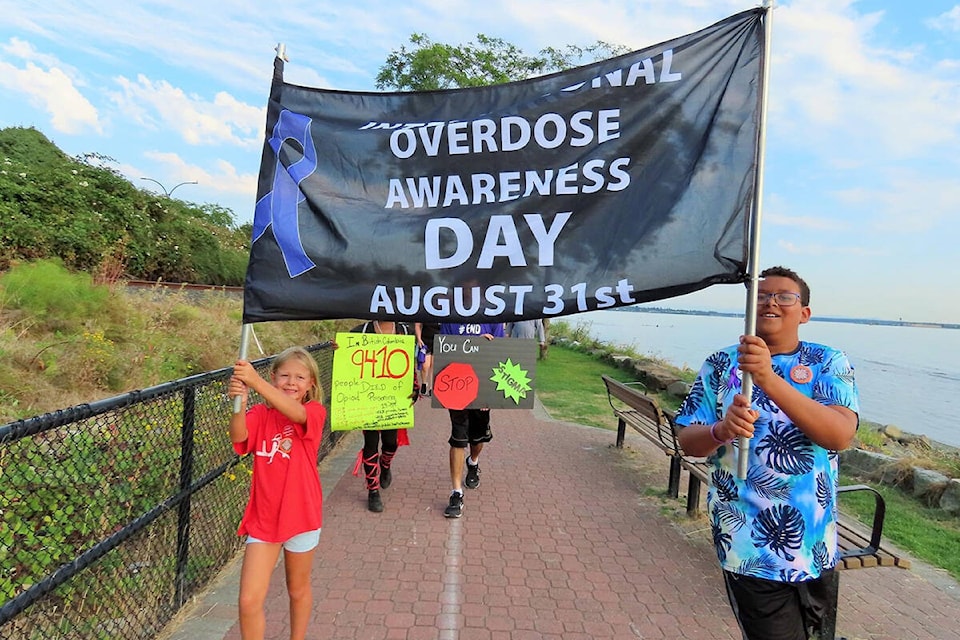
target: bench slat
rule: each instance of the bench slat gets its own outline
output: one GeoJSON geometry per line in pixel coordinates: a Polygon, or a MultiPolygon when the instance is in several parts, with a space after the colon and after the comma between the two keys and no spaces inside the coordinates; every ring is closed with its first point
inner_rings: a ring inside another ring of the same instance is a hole
{"type": "MultiPolygon", "coordinates": [[[[838,543],[841,554],[859,551],[870,546],[871,542],[871,534],[860,522],[846,516],[841,515],[838,520],[838,543]]],[[[861,568],[877,566],[894,566],[904,568],[910,568],[910,560],[904,558],[881,545],[879,548],[866,556],[841,556],[845,568],[861,568]]]]}
{"type": "Polygon", "coordinates": [[[678,449],[663,442],[663,438],[656,424],[651,422],[644,417],[633,411],[615,411],[615,415],[619,418],[623,420],[637,432],[657,446],[668,456],[678,455],[678,449]]]}

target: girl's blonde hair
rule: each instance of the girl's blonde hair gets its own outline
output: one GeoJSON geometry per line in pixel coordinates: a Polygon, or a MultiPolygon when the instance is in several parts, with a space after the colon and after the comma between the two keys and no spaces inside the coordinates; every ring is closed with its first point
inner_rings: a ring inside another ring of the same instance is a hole
{"type": "Polygon", "coordinates": [[[313,382],[303,399],[304,403],[314,400],[321,402],[323,401],[323,391],[319,379],[319,369],[317,363],[308,351],[302,347],[297,346],[286,349],[275,358],[270,368],[269,372],[272,379],[277,370],[285,363],[291,360],[295,360],[299,362],[307,368],[312,376],[313,382]]]}

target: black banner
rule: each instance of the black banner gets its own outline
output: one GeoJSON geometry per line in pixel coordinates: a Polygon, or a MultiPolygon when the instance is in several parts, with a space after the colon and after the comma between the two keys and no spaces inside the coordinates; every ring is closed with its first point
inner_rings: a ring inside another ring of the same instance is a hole
{"type": "Polygon", "coordinates": [[[275,61],[244,300],[243,322],[372,317],[405,321],[501,321],[558,316],[673,297],[716,284],[742,282],[748,257],[749,213],[755,187],[764,8],[733,16],[699,32],[608,60],[527,81],[463,90],[402,93],[349,93],[284,84],[282,60],[275,61]]]}

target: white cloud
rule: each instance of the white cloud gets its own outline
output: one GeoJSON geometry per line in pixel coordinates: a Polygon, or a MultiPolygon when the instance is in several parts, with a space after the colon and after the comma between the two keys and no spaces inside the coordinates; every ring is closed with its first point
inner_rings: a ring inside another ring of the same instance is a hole
{"type": "Polygon", "coordinates": [[[55,67],[67,69],[70,76],[76,78],[76,73],[55,56],[43,53],[37,50],[31,43],[16,37],[12,37],[9,41],[0,47],[3,53],[11,57],[26,61],[29,60],[45,68],[55,67]]]}
{"type": "Polygon", "coordinates": [[[44,69],[32,63],[28,63],[22,68],[0,60],[0,87],[24,95],[32,106],[48,114],[50,124],[55,131],[68,134],[80,134],[91,130],[102,134],[103,132],[97,109],[77,88],[71,78],[59,68],[44,69]]]}
{"type": "Polygon", "coordinates": [[[936,61],[925,59],[920,44],[910,44],[897,49],[878,43],[877,27],[883,18],[883,13],[855,14],[851,6],[798,0],[776,12],[773,30],[773,59],[771,63],[771,107],[779,117],[777,122],[791,129],[794,144],[822,153],[828,150],[832,161],[849,162],[849,157],[907,157],[924,154],[931,148],[954,148],[960,117],[954,107],[960,100],[960,80],[956,68],[937,67],[936,61]]]}
{"type": "Polygon", "coordinates": [[[836,219],[830,219],[808,216],[788,216],[780,214],[772,214],[763,216],[764,224],[769,223],[774,225],[797,228],[815,231],[833,231],[845,229],[848,225],[836,219]]]}
{"type": "MultiPolygon", "coordinates": [[[[957,212],[956,208],[960,198],[960,187],[952,175],[939,176],[906,169],[890,172],[882,187],[873,188],[853,187],[836,191],[835,195],[843,205],[874,212],[876,230],[894,232],[898,235],[925,233],[952,224],[957,212]]],[[[942,233],[951,233],[945,229],[942,233]]]]}
{"type": "Polygon", "coordinates": [[[221,159],[214,162],[214,169],[209,169],[187,162],[177,154],[173,153],[153,151],[147,151],[143,155],[148,159],[153,161],[162,167],[162,174],[170,176],[171,185],[166,188],[171,189],[181,182],[196,181],[199,187],[208,190],[249,198],[251,202],[255,199],[257,184],[257,173],[245,174],[238,173],[235,167],[229,162],[221,159]]]}
{"type": "Polygon", "coordinates": [[[801,256],[844,256],[848,258],[853,257],[877,257],[890,254],[886,249],[854,246],[838,246],[812,243],[800,245],[794,242],[779,239],[776,244],[779,249],[792,255],[801,256]]]}
{"type": "Polygon", "coordinates": [[[953,8],[934,19],[927,20],[925,24],[929,27],[939,31],[950,32],[960,32],[960,5],[953,6],[953,8]]]}
{"type": "Polygon", "coordinates": [[[115,79],[121,90],[113,96],[115,104],[128,116],[148,127],[177,132],[183,140],[192,145],[226,144],[251,148],[257,148],[261,142],[259,131],[265,120],[265,109],[245,104],[226,92],[218,92],[212,101],[187,93],[165,81],[153,81],[140,74],[135,82],[121,76],[115,79]]]}
{"type": "Polygon", "coordinates": [[[32,106],[48,114],[51,126],[57,131],[68,134],[78,134],[90,131],[103,132],[97,109],[79,90],[83,83],[75,69],[65,64],[55,56],[39,52],[31,43],[19,38],[13,37],[0,47],[3,56],[0,60],[0,86],[25,96],[32,106]]]}

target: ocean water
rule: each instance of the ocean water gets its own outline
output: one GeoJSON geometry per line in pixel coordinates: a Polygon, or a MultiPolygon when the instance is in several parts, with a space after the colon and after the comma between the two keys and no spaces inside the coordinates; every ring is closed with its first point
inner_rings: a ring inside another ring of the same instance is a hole
{"type": "MultiPolygon", "coordinates": [[[[800,328],[801,339],[830,345],[846,352],[854,367],[861,403],[861,418],[882,424],[893,424],[908,432],[925,435],[939,442],[960,447],[960,430],[956,425],[960,411],[960,330],[923,327],[909,327],[818,321],[813,320],[800,328]]],[[[605,310],[585,313],[559,319],[573,327],[582,326],[590,336],[606,343],[631,347],[639,353],[657,356],[677,366],[684,366],[697,370],[708,355],[719,348],[736,342],[745,329],[742,318],[605,310]]]]}

